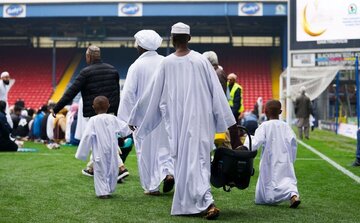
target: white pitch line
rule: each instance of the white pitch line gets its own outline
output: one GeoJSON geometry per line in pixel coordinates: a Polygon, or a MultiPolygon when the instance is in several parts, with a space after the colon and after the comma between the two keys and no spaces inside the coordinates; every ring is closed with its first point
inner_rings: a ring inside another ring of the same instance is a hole
{"type": "Polygon", "coordinates": [[[348,170],[338,164],[320,152],[314,148],[308,145],[302,141],[301,140],[297,140],[298,142],[306,148],[314,153],[326,161],[340,171],[354,180],[358,183],[360,183],[360,177],[354,174],[348,170]]]}

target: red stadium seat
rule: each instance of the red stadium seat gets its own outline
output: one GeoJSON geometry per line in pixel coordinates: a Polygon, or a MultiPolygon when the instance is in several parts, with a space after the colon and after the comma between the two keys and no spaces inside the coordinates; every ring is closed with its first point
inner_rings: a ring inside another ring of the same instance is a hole
{"type": "MultiPolygon", "coordinates": [[[[26,48],[21,47],[17,48],[12,47],[10,50],[3,50],[0,53],[0,66],[3,72],[5,70],[9,72],[12,78],[16,80],[15,84],[11,89],[9,93],[9,104],[13,105],[18,98],[22,98],[25,102],[26,107],[38,108],[39,107],[47,102],[51,96],[52,92],[52,49],[26,48]]],[[[58,83],[75,53],[74,49],[57,49],[56,83],[58,83]]]]}

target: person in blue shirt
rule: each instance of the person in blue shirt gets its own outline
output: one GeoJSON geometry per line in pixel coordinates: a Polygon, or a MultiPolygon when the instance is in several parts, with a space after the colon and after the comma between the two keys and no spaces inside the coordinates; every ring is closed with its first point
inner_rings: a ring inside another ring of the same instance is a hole
{"type": "Polygon", "coordinates": [[[258,127],[258,118],[256,114],[256,110],[252,110],[254,111],[244,113],[244,116],[241,121],[241,125],[245,127],[249,132],[252,135],[256,134],[255,133],[255,131],[258,127]]]}

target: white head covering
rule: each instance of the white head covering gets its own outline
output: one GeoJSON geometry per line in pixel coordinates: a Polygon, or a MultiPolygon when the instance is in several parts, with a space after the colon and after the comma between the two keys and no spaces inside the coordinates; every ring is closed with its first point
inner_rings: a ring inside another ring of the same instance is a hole
{"type": "Polygon", "coordinates": [[[190,36],[190,27],[187,25],[181,22],[179,22],[177,23],[172,26],[171,33],[174,34],[189,34],[190,36]]]}
{"type": "Polygon", "coordinates": [[[6,71],[5,71],[1,73],[1,78],[8,77],[10,76],[8,72],[6,71]]]}
{"type": "Polygon", "coordinates": [[[156,50],[161,46],[162,40],[162,39],[158,33],[157,33],[153,30],[142,30],[138,32],[134,35],[134,36],[136,40],[136,44],[143,48],[144,49],[151,51],[155,51],[156,50]]]}
{"type": "Polygon", "coordinates": [[[217,54],[213,51],[207,51],[202,54],[209,60],[212,65],[218,65],[218,59],[217,54]]]}

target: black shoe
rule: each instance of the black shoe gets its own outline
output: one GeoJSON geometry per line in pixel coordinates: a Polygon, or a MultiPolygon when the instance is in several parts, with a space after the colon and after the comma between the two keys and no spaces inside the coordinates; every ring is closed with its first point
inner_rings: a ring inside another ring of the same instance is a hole
{"type": "Polygon", "coordinates": [[[291,197],[290,202],[290,208],[297,208],[301,202],[299,198],[297,198],[299,197],[295,195],[291,197]]]}
{"type": "Polygon", "coordinates": [[[164,180],[163,185],[163,192],[165,193],[169,192],[173,189],[175,181],[174,182],[174,177],[171,175],[167,175],[164,180]]]}
{"type": "Polygon", "coordinates": [[[113,197],[110,195],[101,195],[97,197],[100,199],[109,199],[113,197]]]}
{"type": "Polygon", "coordinates": [[[360,161],[356,160],[355,160],[352,165],[353,167],[357,167],[360,166],[360,161]]]}
{"type": "Polygon", "coordinates": [[[123,169],[125,170],[119,171],[119,172],[117,180],[118,180],[118,183],[122,183],[123,182],[123,178],[124,180],[128,175],[129,177],[129,173],[127,169],[123,169]]]}
{"type": "Polygon", "coordinates": [[[83,169],[82,172],[82,174],[86,176],[93,177],[94,175],[93,171],[91,171],[87,169],[83,169]]]}

